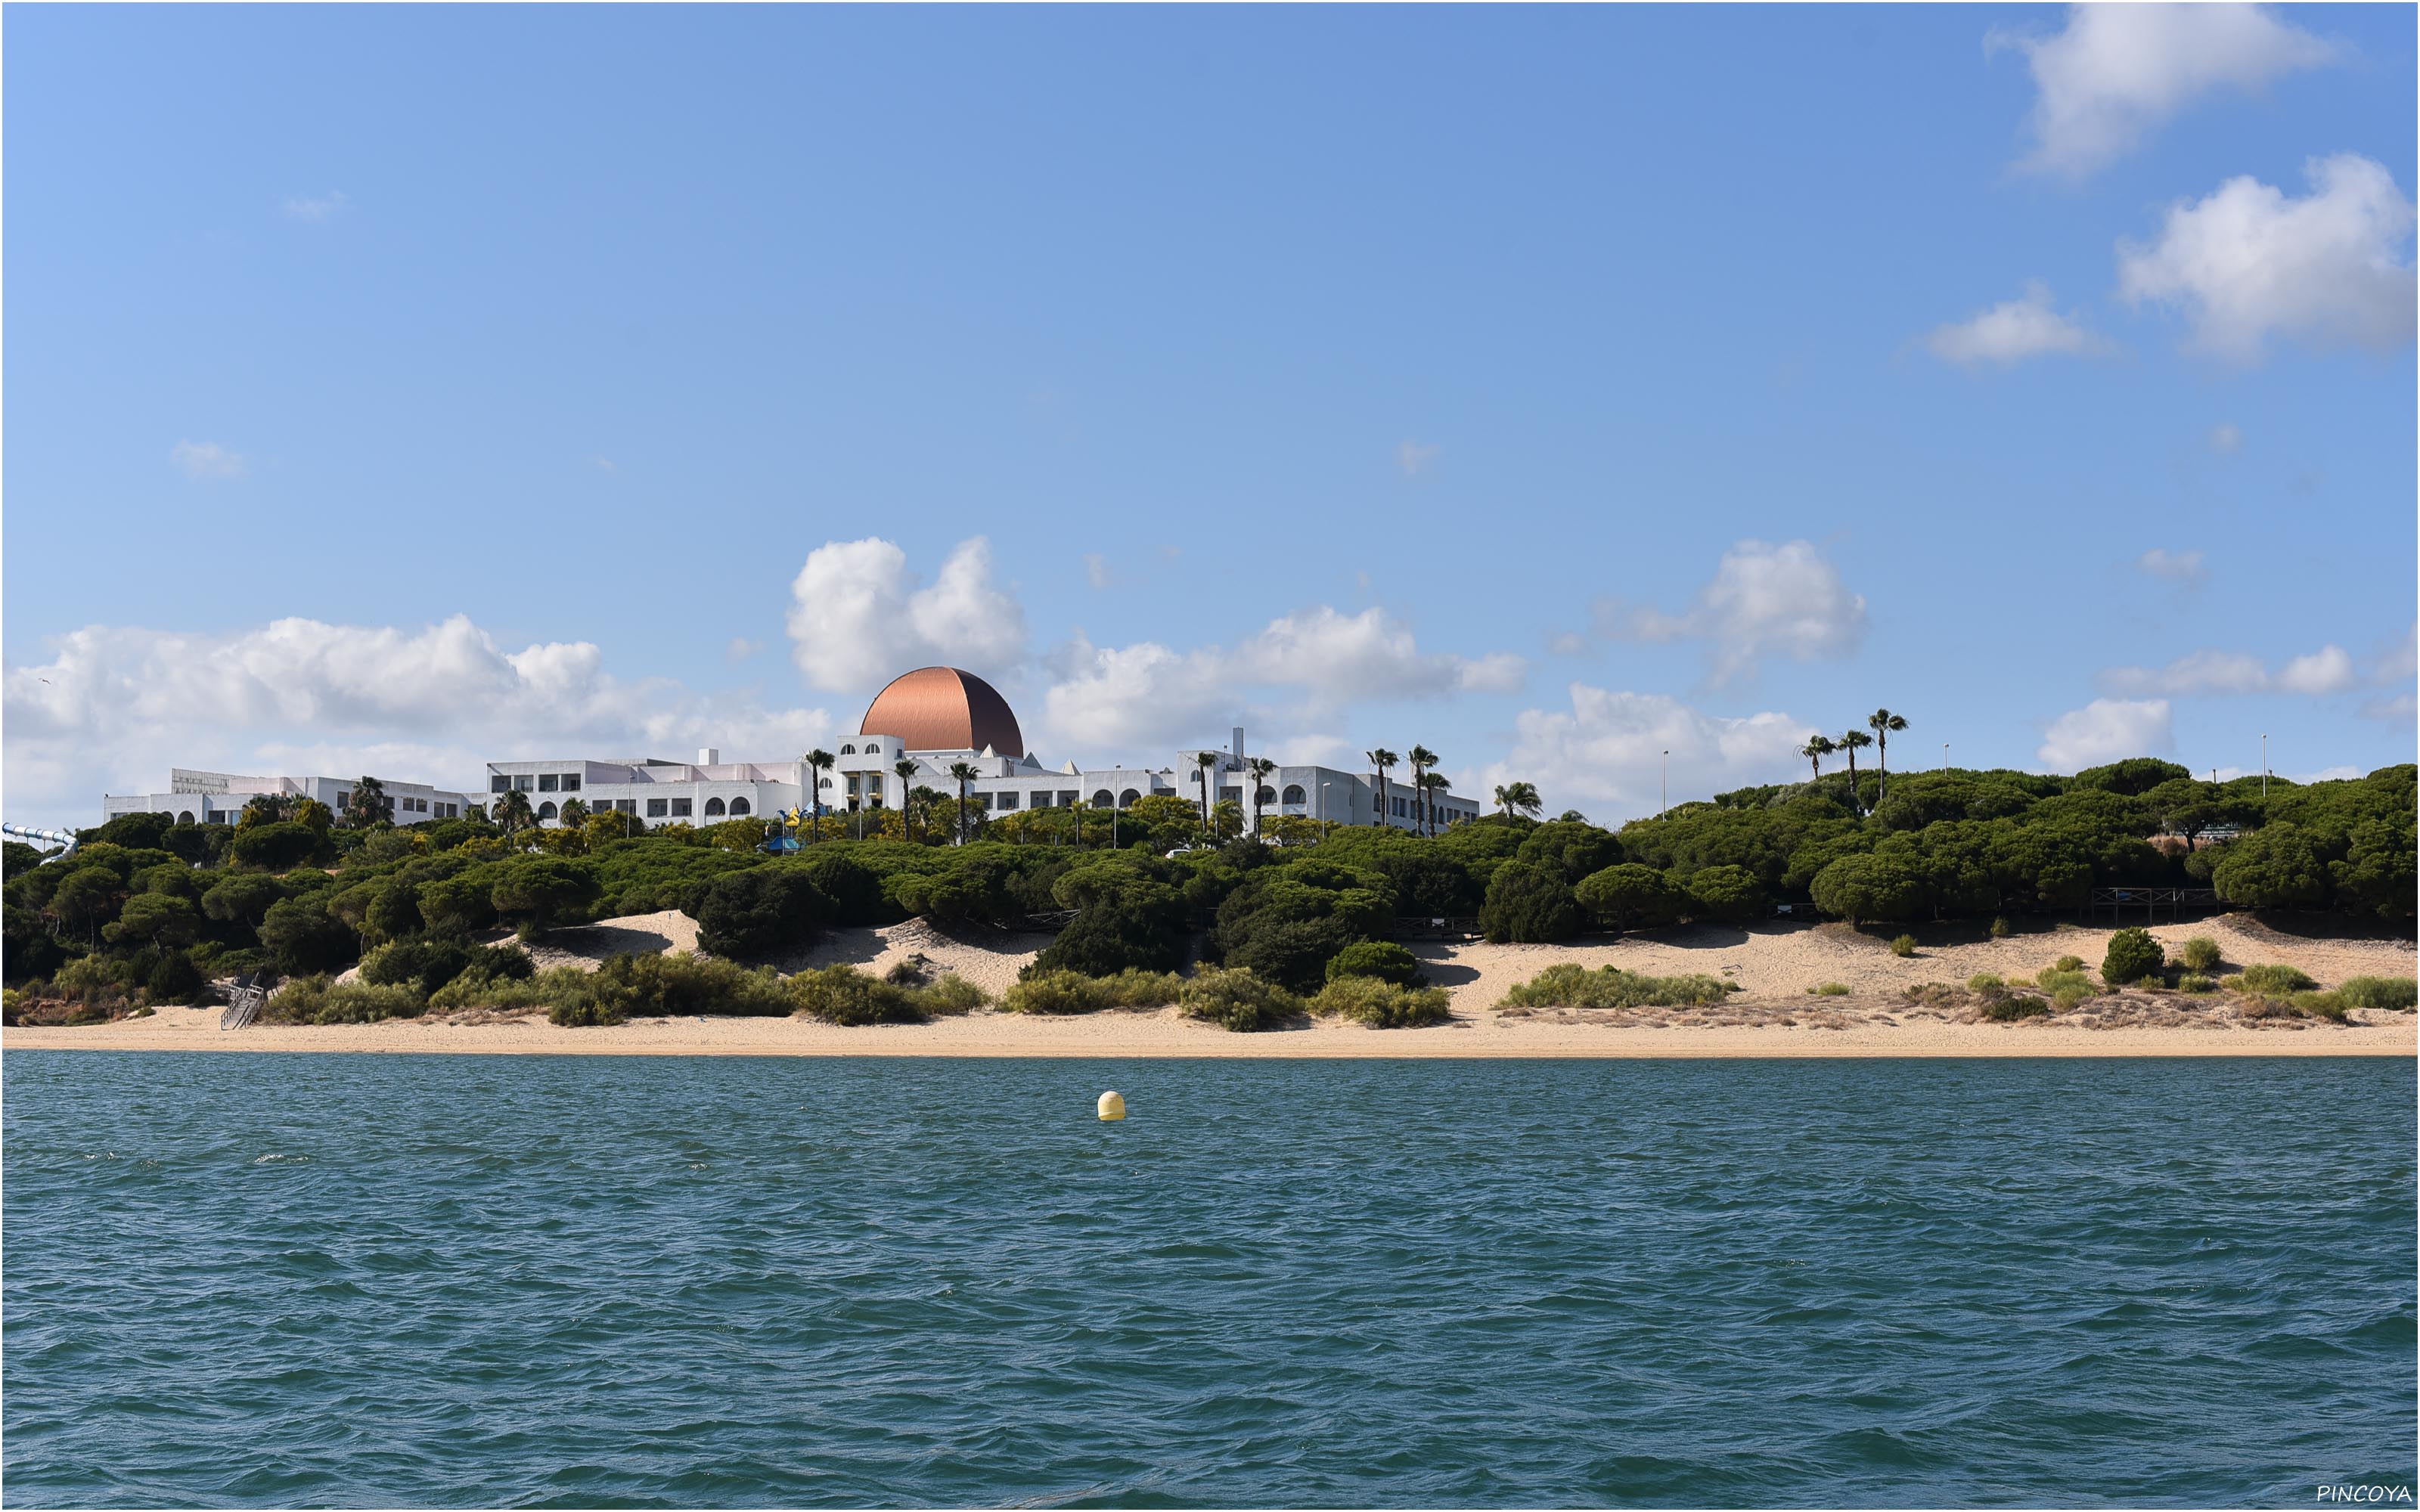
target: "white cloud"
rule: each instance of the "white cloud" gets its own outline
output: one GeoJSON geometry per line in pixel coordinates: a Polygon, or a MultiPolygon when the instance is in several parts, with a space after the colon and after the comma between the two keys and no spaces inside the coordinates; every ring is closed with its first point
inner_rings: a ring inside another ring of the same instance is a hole
{"type": "Polygon", "coordinates": [[[2232,424],[2222,424],[2213,427],[2209,434],[2208,442],[2212,451],[2225,455],[2231,455],[2240,451],[2242,443],[2242,436],[2240,428],[2232,424]]]}
{"type": "Polygon", "coordinates": [[[282,208],[287,218],[309,224],[319,224],[334,219],[346,206],[349,200],[342,191],[332,190],[320,195],[296,195],[284,201],[282,208]]]}
{"type": "Polygon", "coordinates": [[[6,758],[11,810],[79,825],[97,824],[101,792],[157,792],[173,765],[330,776],[366,769],[401,779],[475,788],[486,760],[577,755],[681,757],[701,744],[792,756],[837,728],[824,710],[766,708],[749,694],[703,694],[669,679],[621,680],[604,671],[601,650],[590,642],[541,643],[508,652],[465,616],[411,630],[288,619],[225,635],[189,635],[124,626],[95,625],[47,641],[51,660],[5,671],[6,758]]]}
{"type": "Polygon", "coordinates": [[[1089,585],[1095,590],[1105,590],[1110,586],[1113,579],[1111,566],[1105,555],[1098,553],[1085,553],[1082,558],[1089,585]]]}
{"type": "Polygon", "coordinates": [[[727,663],[737,664],[759,654],[765,649],[765,642],[742,637],[734,637],[728,643],[725,650],[725,659],[727,663]]]}
{"type": "Polygon", "coordinates": [[[829,543],[811,552],[793,583],[787,626],[796,663],[811,685],[829,690],[861,690],[915,667],[943,663],[984,673],[1001,671],[1022,660],[1027,638],[1024,613],[1016,599],[992,583],[989,542],[979,535],[959,544],[930,587],[915,588],[902,548],[881,538],[829,543]]]}
{"type": "Polygon", "coordinates": [[[2292,658],[2273,675],[2257,656],[2202,649],[2158,669],[2120,668],[2104,671],[2097,681],[2104,692],[2125,695],[2189,696],[2198,694],[2247,694],[2267,692],[2318,696],[2345,691],[2359,684],[2350,656],[2332,643],[2312,654],[2292,658]]]}
{"type": "Polygon", "coordinates": [[[1357,702],[1516,691],[1527,676],[1525,659],[1504,652],[1474,657],[1421,651],[1410,625],[1375,607],[1352,614],[1322,606],[1279,618],[1230,647],[1212,645],[1183,653],[1155,641],[1103,649],[1080,635],[1053,658],[1052,680],[1044,697],[1047,732],[1054,742],[1157,760],[1159,747],[1219,737],[1237,719],[1295,743],[1309,739],[1293,726],[1330,724],[1343,708],[1357,702]]]}
{"type": "Polygon", "coordinates": [[[170,453],[171,462],[191,479],[233,479],[244,476],[249,467],[243,455],[217,442],[180,440],[170,453]]]}
{"type": "Polygon", "coordinates": [[[1763,712],[1744,717],[1715,717],[1663,695],[1612,691],[1575,682],[1569,686],[1569,709],[1529,709],[1517,716],[1515,743],[1504,761],[1483,767],[1465,792],[1484,803],[1496,785],[1516,779],[1536,782],[1549,812],[1583,806],[1599,824],[1656,812],[1663,792],[1664,752],[1669,751],[1670,798],[1676,804],[1756,782],[1790,780],[1803,770],[1797,750],[1815,728],[1782,713],[1763,712]]]}
{"type": "Polygon", "coordinates": [[[2402,252],[2413,235],[2414,210],[2384,165],[2348,152],[2307,162],[2312,193],[2298,200],[2248,176],[2229,179],[2200,202],[2172,205],[2157,239],[2149,245],[2119,241],[2119,292],[2131,302],[2178,306],[2192,323],[2194,346],[2237,363],[2257,362],[2273,337],[2391,350],[2412,339],[2416,309],[2414,270],[2402,252]]]}
{"type": "Polygon", "coordinates": [[[1778,546],[1746,539],[1724,553],[1713,580],[1701,589],[1692,609],[1678,616],[1606,601],[1597,606],[1598,633],[1616,639],[1665,641],[1692,638],[1708,641],[1713,681],[1718,685],[1755,669],[1761,656],[1779,654],[1800,661],[1847,656],[1858,646],[1866,625],[1866,600],[1847,590],[1837,569],[1805,539],[1778,546]]]}
{"type": "Polygon", "coordinates": [[[1987,308],[1962,323],[1939,325],[1925,339],[1928,349],[1944,361],[1970,367],[1986,363],[2006,366],[2038,356],[2089,356],[2111,350],[2111,344],[2072,316],[2060,315],[2054,306],[2051,289],[2040,281],[2029,281],[2023,298],[1987,308]]]}
{"type": "Polygon", "coordinates": [[[2050,771],[2067,773],[2119,760],[2166,751],[2174,743],[2171,706],[2164,699],[2142,702],[2099,699],[2083,708],[2063,714],[2050,725],[2036,759],[2050,771]]]}
{"type": "Polygon", "coordinates": [[[2187,587],[2199,587],[2208,578],[2204,552],[2198,549],[2174,551],[2157,548],[2145,552],[2135,563],[2138,569],[2151,576],[2187,587]]]}
{"type": "Polygon", "coordinates": [[[2335,54],[2328,43],[2280,20],[2264,7],[2223,4],[2095,5],[2071,7],[2065,30],[2043,39],[1995,32],[1987,37],[1987,48],[2011,47],[2024,54],[2039,92],[2028,125],[2036,145],[2022,164],[2030,170],[2082,177],[2114,160],[2201,96],[2221,90],[2254,91],[2288,73],[2325,63],[2335,54]]]}
{"type": "Polygon", "coordinates": [[[1405,476],[1419,475],[1440,453],[1442,448],[1434,444],[1425,444],[1413,440],[1406,440],[1399,445],[1397,455],[1400,469],[1405,476]]]}

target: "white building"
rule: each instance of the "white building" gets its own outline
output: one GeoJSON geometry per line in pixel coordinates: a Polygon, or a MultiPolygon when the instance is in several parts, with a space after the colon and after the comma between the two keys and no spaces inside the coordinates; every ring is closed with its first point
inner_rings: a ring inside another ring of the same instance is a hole
{"type": "MultiPolygon", "coordinates": [[[[131,795],[103,795],[103,822],[127,812],[170,813],[178,823],[234,825],[252,796],[272,795],[314,799],[341,816],[349,805],[358,779],[261,777],[173,768],[168,793],[131,795]]],[[[463,794],[395,779],[378,779],[384,790],[389,817],[398,825],[462,816],[473,798],[463,794]]]]}
{"type": "MultiPolygon", "coordinates": [[[[577,795],[593,813],[609,808],[651,825],[683,822],[701,825],[733,817],[771,816],[808,803],[810,779],[825,813],[896,808],[908,788],[924,786],[954,798],[959,789],[951,768],[962,764],[974,770],[966,786],[970,802],[996,814],[1078,805],[1119,810],[1154,794],[1200,802],[1206,782],[1210,803],[1231,801],[1251,813],[1242,729],[1235,729],[1228,749],[1183,749],[1170,766],[1082,768],[1071,761],[1054,770],[1026,749],[1014,712],[991,686],[970,673],[936,666],[895,678],[869,706],[858,734],[839,741],[831,769],[815,778],[802,759],[778,764],[720,764],[715,749],[701,750],[693,764],[655,760],[500,762],[488,764],[490,795],[522,791],[542,823],[557,821],[563,801],[577,795]],[[1211,757],[1205,779],[1200,758],[1211,757]]],[[[1389,782],[1383,814],[1374,776],[1296,764],[1269,773],[1260,794],[1260,813],[1417,830],[1422,820],[1408,782],[1389,782]]],[[[1469,822],[1482,811],[1472,798],[1441,794],[1435,800],[1438,826],[1469,822]]]]}

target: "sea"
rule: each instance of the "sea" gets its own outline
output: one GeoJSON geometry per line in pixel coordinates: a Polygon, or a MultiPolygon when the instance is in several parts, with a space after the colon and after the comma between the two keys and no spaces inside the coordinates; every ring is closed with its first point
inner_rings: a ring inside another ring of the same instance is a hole
{"type": "Polygon", "coordinates": [[[1466,1062],[702,1058],[14,1051],[6,1056],[0,1202],[0,1497],[10,1506],[963,1505],[1674,1506],[2243,1505],[2410,1504],[2415,1479],[2415,1067],[2408,1058],[1466,1062]],[[1125,1096],[1125,1122],[1094,1117],[1106,1089],[1125,1096]]]}

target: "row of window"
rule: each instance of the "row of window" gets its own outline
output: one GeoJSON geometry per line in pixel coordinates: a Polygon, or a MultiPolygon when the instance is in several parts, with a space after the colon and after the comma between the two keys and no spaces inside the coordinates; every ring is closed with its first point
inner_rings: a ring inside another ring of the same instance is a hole
{"type": "MultiPolygon", "coordinates": [[[[693,816],[693,800],[689,797],[645,799],[645,816],[654,819],[686,819],[693,816]]],[[[734,797],[727,806],[721,797],[710,797],[704,804],[704,816],[708,818],[745,817],[752,813],[752,805],[746,797],[734,797]]],[[[601,799],[589,806],[589,813],[618,813],[634,815],[639,813],[638,799],[601,799]]],[[[552,801],[544,801],[534,810],[540,821],[556,819],[560,811],[552,801]]]]}
{"type": "MultiPolygon", "coordinates": [[[[870,743],[861,748],[865,754],[881,754],[885,748],[877,743],[870,743]]],[[[840,754],[846,756],[860,753],[860,748],[852,744],[843,744],[840,754]]]]}
{"type": "MultiPolygon", "coordinates": [[[[1418,800],[1399,795],[1390,795],[1388,802],[1392,815],[1397,818],[1415,819],[1421,816],[1418,800]]],[[[1434,810],[1439,823],[1450,823],[1466,820],[1474,816],[1471,811],[1461,811],[1439,806],[1434,810]]]]}
{"type": "Polygon", "coordinates": [[[502,794],[513,791],[551,793],[554,792],[574,793],[582,790],[582,779],[580,773],[542,774],[491,775],[491,794],[502,794]]]}

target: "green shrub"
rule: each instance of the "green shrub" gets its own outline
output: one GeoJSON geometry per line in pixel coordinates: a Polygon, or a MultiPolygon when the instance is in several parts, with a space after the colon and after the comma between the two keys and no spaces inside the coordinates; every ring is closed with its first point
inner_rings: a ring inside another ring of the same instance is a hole
{"type": "Polygon", "coordinates": [[[1281,987],[1264,981],[1247,970],[1211,968],[1184,982],[1177,1001],[1183,1015],[1217,1023],[1232,1031],[1248,1032],[1273,1028],[1304,1011],[1303,1000],[1281,987]]]}
{"type": "Polygon", "coordinates": [[[1418,960],[1406,948],[1394,942],[1362,941],[1347,946],[1328,960],[1325,972],[1326,981],[1333,982],[1341,978],[1355,977],[1374,979],[1401,986],[1418,986],[1426,983],[1418,960]]]}
{"type": "Polygon", "coordinates": [[[929,1016],[954,1016],[964,1014],[988,1002],[987,995],[980,987],[954,972],[945,974],[932,982],[911,989],[915,1005],[929,1016]]]}
{"type": "Polygon", "coordinates": [[[1706,1006],[1722,1001],[1728,994],[1741,990],[1738,984],[1705,973],[1659,978],[1628,972],[1610,965],[1591,970],[1568,962],[1548,967],[1528,982],[1516,985],[1507,993],[1498,1007],[1557,1007],[1600,1009],[1706,1006]]]}
{"type": "Polygon", "coordinates": [[[1996,940],[2008,938],[2012,933],[2011,927],[2005,917],[1995,917],[1991,922],[1989,933],[1991,938],[1996,940]]]}
{"type": "Polygon", "coordinates": [[[1818,985],[1807,987],[1806,991],[1807,995],[1824,996],[1838,996],[1850,995],[1851,989],[1845,984],[1835,981],[1829,981],[1818,985]]]}
{"type": "Polygon", "coordinates": [[[769,968],[748,969],[730,962],[683,951],[659,954],[630,953],[609,957],[592,975],[596,1001],[618,1018],[678,1015],[773,1016],[790,1012],[793,1007],[783,984],[769,968]]]}
{"type": "Polygon", "coordinates": [[[793,976],[785,986],[799,1014],[841,1026],[921,1022],[927,1016],[912,991],[880,980],[844,964],[793,976]]]}
{"type": "Polygon", "coordinates": [[[196,1004],[209,1001],[204,977],[190,956],[180,949],[163,953],[147,974],[145,981],[145,997],[148,1004],[196,1004]]]}
{"type": "Polygon", "coordinates": [[[2158,941],[2143,929],[2131,927],[2117,931],[2109,939],[2102,968],[2102,980],[2113,986],[2123,986],[2157,976],[2164,966],[2165,954],[2158,941]]]}
{"type": "Polygon", "coordinates": [[[2052,1009],[2038,996],[2004,994],[1987,997],[1979,1010],[1986,1019],[1997,1022],[2009,1022],[2031,1017],[2047,1016],[2052,1009]]]}
{"type": "Polygon", "coordinates": [[[1686,884],[1693,916],[1735,924],[1744,923],[1765,913],[1769,902],[1762,883],[1753,872],[1736,865],[1718,865],[1701,868],[1687,877],[1686,884]]]}
{"type": "Polygon", "coordinates": [[[2205,974],[2211,973],[2222,964],[2222,952],[2216,941],[2207,936],[2195,936],[2184,941],[2178,959],[2180,964],[2189,971],[2205,974]]]}
{"type": "Polygon", "coordinates": [[[2189,972],[2180,977],[2177,985],[2179,991],[2190,994],[2206,994],[2216,990],[2216,981],[2208,976],[2189,972]]]}
{"type": "Polygon", "coordinates": [[[783,861],[721,874],[706,884],[695,910],[701,948],[718,956],[751,956],[809,944],[833,909],[803,862],[783,861]]]}
{"type": "Polygon", "coordinates": [[[1617,930],[1656,928],[1672,923],[1689,911],[1694,902],[1689,893],[1654,868],[1631,862],[1607,867],[1579,880],[1575,888],[1576,900],[1604,926],[1617,930]]]}
{"type": "Polygon", "coordinates": [[[1443,988],[1407,986],[1372,976],[1347,975],[1332,979],[1310,1003],[1311,1011],[1323,1016],[1339,1016],[1377,1028],[1419,1027],[1445,1023],[1451,1018],[1449,995],[1443,988]]]}
{"type": "Polygon", "coordinates": [[[2059,956],[2051,970],[2062,973],[2080,972],[2085,969],[2085,963],[2082,958],[2071,954],[2059,956]]]}
{"type": "Polygon", "coordinates": [[[2079,969],[2049,969],[2037,974],[2034,984],[2040,990],[2050,994],[2058,998],[2072,1001],[2098,995],[2101,986],[2092,977],[2079,969]]]}
{"type": "Polygon", "coordinates": [[[1995,973],[1982,972],[1969,978],[1965,986],[1971,991],[1981,993],[1996,989],[2005,989],[2008,983],[1995,973]]]}
{"type": "Polygon", "coordinates": [[[2232,981],[2241,989],[2263,995],[2277,996],[2313,989],[2318,985],[2314,980],[2298,968],[2283,964],[2263,964],[2245,967],[2232,981]]]}
{"type": "Polygon", "coordinates": [[[625,1023],[625,1017],[618,1008],[590,995],[563,1001],[549,1008],[550,1022],[559,1026],[606,1026],[625,1023]]]}
{"type": "Polygon", "coordinates": [[[431,1009],[487,1008],[504,1011],[542,1008],[551,1011],[593,1003],[596,996],[594,974],[579,966],[562,965],[543,973],[520,977],[485,978],[466,972],[429,995],[431,1009]]]}
{"type": "Polygon", "coordinates": [[[1098,980],[1072,970],[1049,970],[1024,977],[1007,990],[1001,1004],[1004,1011],[1027,1014],[1069,1015],[1092,1012],[1108,1006],[1105,997],[1094,989],[1098,980]]]}
{"type": "Polygon", "coordinates": [[[321,974],[290,980],[271,998],[263,1015],[275,1021],[319,1025],[377,1022],[394,1018],[418,1017],[425,1010],[426,1002],[410,985],[383,985],[356,982],[337,985],[321,974]]]}
{"type": "Polygon", "coordinates": [[[2341,1023],[2346,1020],[2350,1006],[2337,992],[2303,991],[2293,994],[2289,1001],[2294,1009],[2304,1015],[2322,1018],[2341,1023]]]}
{"type": "Polygon", "coordinates": [[[1577,935],[1588,919],[1570,884],[1557,872],[1531,863],[1514,860],[1499,866],[1489,882],[1480,916],[1480,930],[1490,943],[1547,943],[1577,935]]]}
{"type": "Polygon", "coordinates": [[[1894,956],[1904,958],[1912,958],[1916,953],[1917,942],[1912,934],[1903,933],[1891,940],[1889,948],[1894,956]]]}
{"type": "Polygon", "coordinates": [[[2420,996],[2420,983],[2413,979],[2364,976],[2346,980],[2335,992],[2347,1007],[2386,1011],[2407,1011],[2415,1009],[2415,996],[2420,996]]]}

